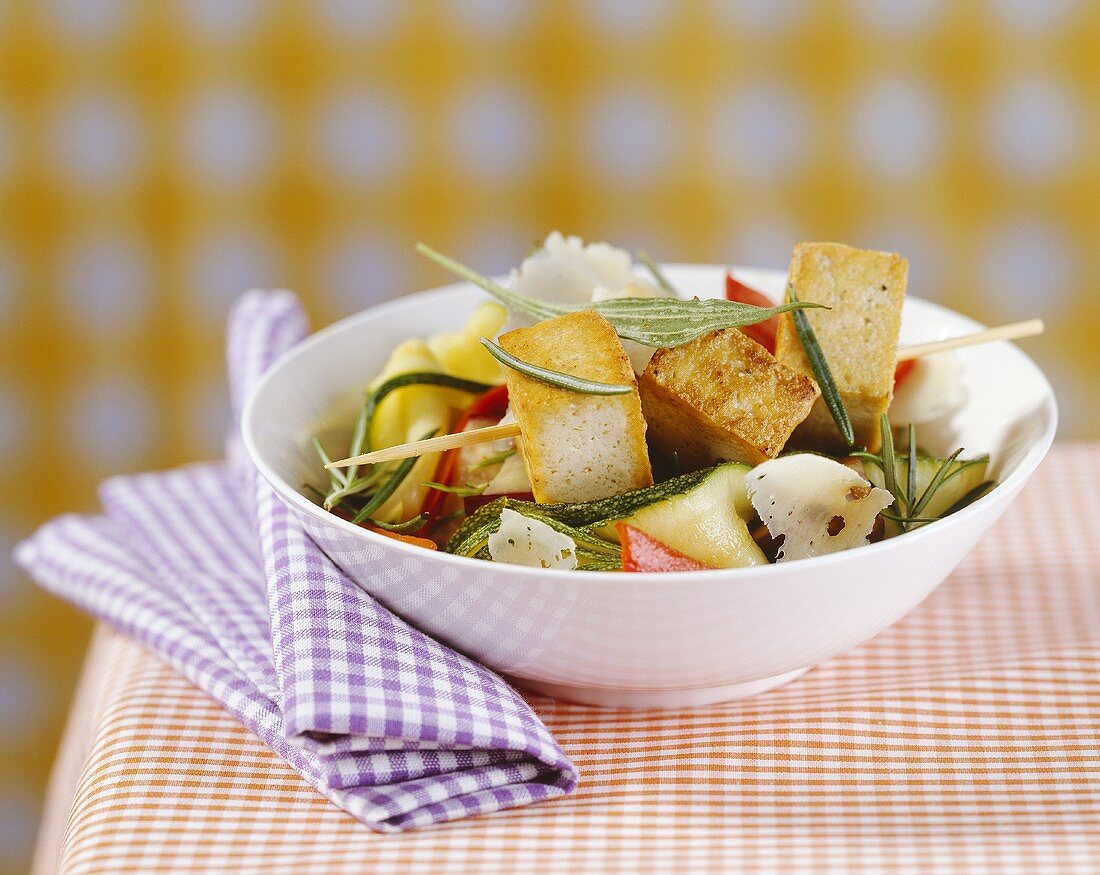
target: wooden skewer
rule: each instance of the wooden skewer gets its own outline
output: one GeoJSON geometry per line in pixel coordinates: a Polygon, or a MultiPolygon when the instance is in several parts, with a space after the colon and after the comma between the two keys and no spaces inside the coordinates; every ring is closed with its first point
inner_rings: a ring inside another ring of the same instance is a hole
{"type": "MultiPolygon", "coordinates": [[[[398,460],[516,436],[520,434],[519,423],[511,422],[432,438],[399,445],[327,464],[325,468],[341,468],[356,464],[372,464],[398,460]]],[[[1044,324],[1040,318],[987,329],[969,334],[937,341],[907,346],[899,349],[896,359],[900,362],[954,349],[1001,340],[1017,339],[1038,335],[1044,331],[1044,324]]]]}
{"type": "Polygon", "coordinates": [[[391,461],[453,449],[464,446],[518,436],[521,432],[518,423],[511,422],[452,434],[444,435],[395,446],[327,464],[326,468],[341,468],[356,464],[372,464],[391,461]]]}
{"type": "Polygon", "coordinates": [[[1045,327],[1042,319],[1034,319],[987,329],[969,334],[937,341],[911,345],[898,350],[897,361],[905,361],[959,348],[996,341],[1018,339],[1042,334],[1045,327]]]}

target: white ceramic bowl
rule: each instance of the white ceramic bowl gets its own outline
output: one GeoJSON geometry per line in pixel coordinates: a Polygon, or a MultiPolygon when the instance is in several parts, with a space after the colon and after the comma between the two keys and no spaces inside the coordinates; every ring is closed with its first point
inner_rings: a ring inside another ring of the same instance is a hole
{"type": "MultiPolygon", "coordinates": [[[[1017,495],[1048,450],[1056,430],[1056,403],[1050,386],[1036,365],[1014,345],[999,343],[960,351],[970,401],[955,421],[955,436],[968,455],[989,452],[1000,484],[990,494],[955,515],[898,538],[838,554],[771,566],[681,574],[569,572],[517,567],[427,551],[370,533],[323,511],[300,492],[302,483],[324,481],[308,438],[321,427],[349,431],[365,386],[376,376],[392,348],[402,340],[459,325],[486,295],[464,283],[395,300],[348,318],[316,334],[277,362],[252,397],[242,417],[245,443],[258,468],[324,551],[372,596],[415,625],[531,689],[567,699],[606,706],[681,707],[753,695],[776,686],[876,635],[918,605],[951,571],[1017,495]]],[[[905,303],[902,343],[971,332],[980,325],[933,303],[911,298],[905,303]]],[[[669,277],[679,289],[704,297],[722,295],[724,269],[717,266],[667,266],[669,277]]],[[[786,279],[780,271],[737,271],[742,280],[778,299],[786,279]]]]}

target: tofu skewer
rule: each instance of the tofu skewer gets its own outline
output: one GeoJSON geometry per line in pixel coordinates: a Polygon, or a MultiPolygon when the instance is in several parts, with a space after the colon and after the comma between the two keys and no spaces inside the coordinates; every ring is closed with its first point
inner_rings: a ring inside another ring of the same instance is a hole
{"type": "Polygon", "coordinates": [[[510,406],[520,427],[520,449],[535,499],[538,503],[595,500],[652,485],[653,481],[646,440],[646,422],[633,367],[612,325],[594,310],[588,309],[562,315],[500,335],[499,345],[507,353],[528,364],[588,380],[629,387],[625,393],[612,395],[583,394],[543,382],[514,369],[505,367],[510,406]]]}
{"type": "Polygon", "coordinates": [[[325,468],[334,469],[363,464],[374,464],[392,461],[459,448],[465,446],[515,437],[521,433],[518,422],[510,422],[456,433],[443,435],[398,445],[326,464],[325,468]]]}
{"type": "MultiPolygon", "coordinates": [[[[521,432],[519,424],[512,422],[503,424],[396,445],[385,449],[329,463],[325,468],[343,468],[355,464],[372,464],[402,459],[440,451],[519,436],[521,432]]],[[[1038,318],[999,326],[968,334],[936,341],[906,346],[898,349],[897,362],[915,359],[941,352],[1003,340],[1015,340],[1042,334],[1045,329],[1044,322],[1038,318]]]]}

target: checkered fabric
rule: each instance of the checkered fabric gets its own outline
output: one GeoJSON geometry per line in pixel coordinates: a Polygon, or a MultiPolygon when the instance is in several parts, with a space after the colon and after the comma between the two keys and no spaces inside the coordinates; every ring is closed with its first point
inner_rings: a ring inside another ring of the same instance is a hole
{"type": "Polygon", "coordinates": [[[87,750],[74,798],[61,787],[50,807],[67,827],[43,835],[38,871],[70,873],[164,873],[196,870],[241,873],[566,873],[591,872],[852,873],[1095,874],[1100,860],[1100,500],[1100,446],[1058,446],[1008,513],[948,580],[909,616],[860,648],[828,662],[789,686],[745,702],[673,712],[603,711],[537,697],[531,702],[586,778],[575,794],[550,803],[395,835],[375,835],[321,800],[289,767],[168,667],[115,634],[97,636],[81,701],[94,701],[95,724],[89,731],[85,711],[73,712],[73,734],[91,734],[82,746],[69,738],[65,748],[87,750]]]}
{"type": "MultiPolygon", "coordinates": [[[[48,524],[18,548],[17,559],[43,586],[138,640],[216,700],[334,803],[377,830],[392,831],[544,800],[573,790],[577,772],[528,705],[498,676],[406,625],[351,582],[313,544],[243,456],[237,438],[230,437],[229,464],[201,464],[172,471],[111,479],[100,488],[104,517],[63,517],[48,524]]],[[[306,334],[306,321],[296,298],[288,292],[252,292],[240,301],[230,321],[229,364],[236,410],[274,359],[306,334]]]]}

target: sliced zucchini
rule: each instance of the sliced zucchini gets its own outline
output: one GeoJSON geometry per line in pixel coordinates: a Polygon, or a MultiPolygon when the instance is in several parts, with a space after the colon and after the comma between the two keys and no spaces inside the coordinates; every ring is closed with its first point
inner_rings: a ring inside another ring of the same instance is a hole
{"type": "Polygon", "coordinates": [[[681,552],[716,567],[738,567],[768,562],[748,532],[746,521],[754,516],[745,488],[744,475],[750,468],[739,463],[729,463],[685,474],[653,486],[594,501],[566,504],[541,504],[505,498],[488,503],[466,518],[446,546],[447,552],[488,559],[487,538],[499,528],[501,511],[506,507],[531,518],[541,520],[577,541],[578,568],[607,569],[616,568],[621,555],[614,523],[624,520],[681,552]]]}
{"type": "Polygon", "coordinates": [[[634,526],[678,551],[715,567],[741,567],[768,563],[767,559],[749,533],[746,522],[755,515],[747,495],[745,477],[751,466],[738,463],[727,463],[705,470],[693,486],[685,491],[679,491],[592,527],[595,533],[610,540],[617,540],[614,523],[622,521],[634,526]]]}
{"type": "Polygon", "coordinates": [[[537,521],[572,539],[575,545],[576,567],[583,570],[621,570],[621,551],[617,544],[607,541],[583,527],[574,527],[546,513],[545,508],[554,506],[541,505],[531,502],[502,497],[484,505],[466,518],[447,544],[445,550],[453,554],[491,560],[490,538],[502,529],[502,511],[511,510],[528,519],[537,521]]]}

